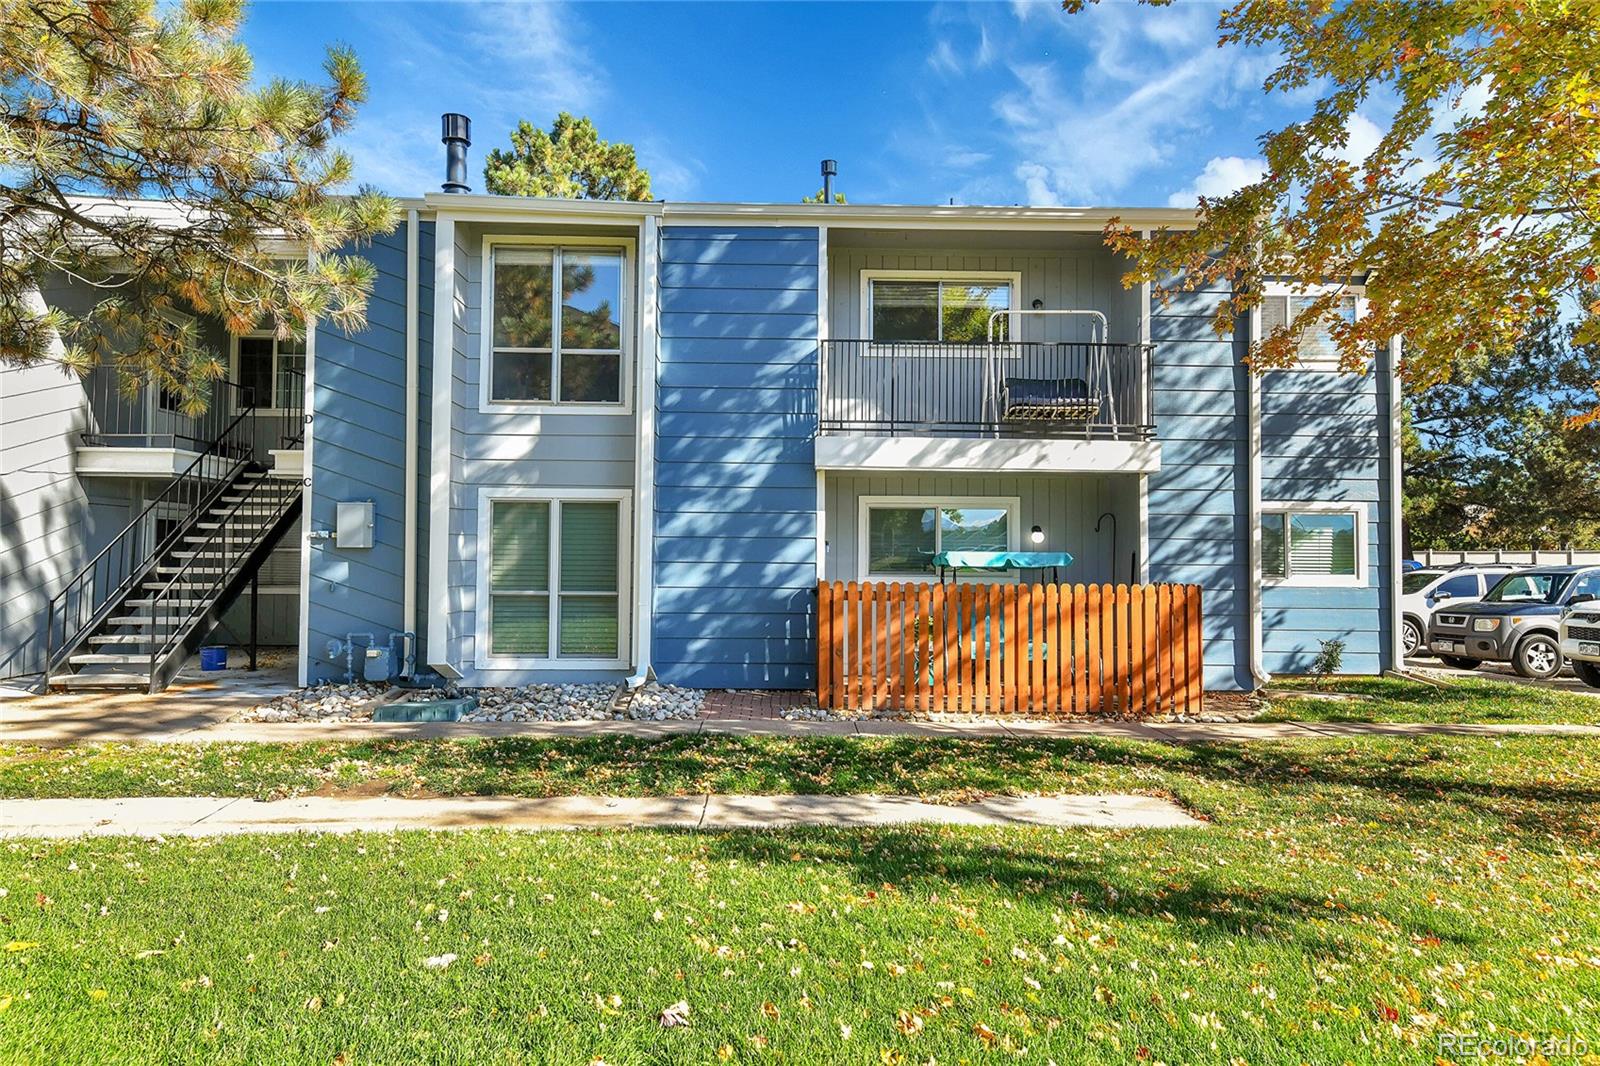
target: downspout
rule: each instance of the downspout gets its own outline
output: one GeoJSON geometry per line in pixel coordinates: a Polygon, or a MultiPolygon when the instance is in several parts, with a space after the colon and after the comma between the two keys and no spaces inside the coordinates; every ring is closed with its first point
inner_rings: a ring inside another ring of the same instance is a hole
{"type": "MultiPolygon", "coordinates": [[[[1257,687],[1265,686],[1272,680],[1263,663],[1263,641],[1261,506],[1261,459],[1262,443],[1260,375],[1252,364],[1247,369],[1247,513],[1249,544],[1248,586],[1249,638],[1249,670],[1257,687]]],[[[1260,306],[1250,310],[1248,321],[1249,343],[1253,345],[1260,333],[1260,306]]]]}
{"type": "Polygon", "coordinates": [[[636,671],[625,680],[630,690],[640,688],[650,676],[653,638],[656,391],[659,357],[659,218],[648,213],[643,220],[639,255],[640,301],[636,399],[637,406],[636,427],[637,436],[634,502],[635,601],[633,607],[636,671]]]}
{"type": "Polygon", "coordinates": [[[1390,403],[1389,419],[1390,441],[1390,564],[1389,568],[1390,656],[1392,670],[1403,671],[1405,667],[1401,630],[1402,616],[1400,597],[1402,573],[1403,491],[1403,396],[1400,366],[1403,350],[1403,339],[1396,335],[1388,344],[1390,403]]]}
{"type": "Polygon", "coordinates": [[[417,481],[418,390],[419,386],[418,345],[419,277],[419,211],[411,208],[407,214],[406,277],[405,379],[403,582],[403,604],[402,631],[416,634],[417,481]]]}

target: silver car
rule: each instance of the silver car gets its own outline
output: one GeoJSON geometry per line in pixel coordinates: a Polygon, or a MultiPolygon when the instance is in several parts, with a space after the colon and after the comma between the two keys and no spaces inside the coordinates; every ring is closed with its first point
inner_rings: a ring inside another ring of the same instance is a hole
{"type": "Polygon", "coordinates": [[[1559,636],[1561,652],[1571,665],[1575,675],[1587,686],[1600,689],[1600,597],[1581,592],[1570,600],[1567,611],[1561,616],[1559,636]]]}

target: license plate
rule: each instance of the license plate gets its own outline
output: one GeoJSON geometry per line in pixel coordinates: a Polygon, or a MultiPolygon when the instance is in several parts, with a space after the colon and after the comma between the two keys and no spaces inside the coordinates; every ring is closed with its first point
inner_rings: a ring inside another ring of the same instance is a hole
{"type": "Polygon", "coordinates": [[[1450,652],[1465,651],[1465,644],[1459,644],[1449,641],[1433,641],[1432,648],[1437,651],[1450,652]]]}
{"type": "Polygon", "coordinates": [[[1580,642],[1578,645],[1578,651],[1580,655],[1591,655],[1600,657],[1600,642],[1580,642]]]}

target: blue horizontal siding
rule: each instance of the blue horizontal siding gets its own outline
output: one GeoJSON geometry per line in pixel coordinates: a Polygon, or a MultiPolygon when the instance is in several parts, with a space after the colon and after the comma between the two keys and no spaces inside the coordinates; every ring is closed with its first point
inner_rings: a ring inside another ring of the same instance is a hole
{"type": "Polygon", "coordinates": [[[1149,574],[1152,581],[1201,585],[1204,676],[1207,688],[1228,690],[1252,688],[1246,656],[1248,622],[1242,612],[1242,593],[1247,578],[1248,540],[1240,516],[1244,512],[1243,447],[1246,431],[1240,400],[1244,383],[1239,346],[1230,339],[1219,339],[1211,329],[1211,316],[1220,294],[1177,294],[1172,306],[1152,305],[1151,336],[1155,344],[1152,378],[1153,417],[1162,446],[1162,468],[1147,481],[1149,574]]]}
{"type": "MultiPolygon", "coordinates": [[[[404,360],[406,260],[406,232],[404,223],[391,234],[375,238],[371,245],[347,250],[368,260],[378,269],[365,328],[351,335],[323,322],[317,329],[314,353],[314,417],[310,427],[310,506],[304,523],[307,529],[333,528],[337,502],[370,499],[375,504],[374,548],[342,548],[330,540],[307,540],[310,575],[308,603],[308,678],[313,682],[344,677],[345,663],[326,656],[326,644],[354,632],[373,633],[383,643],[389,633],[403,628],[404,457],[404,360]]],[[[431,274],[424,274],[422,304],[431,302],[431,274]]]]}
{"type": "Polygon", "coordinates": [[[816,542],[814,446],[817,358],[817,233],[803,228],[666,227],[663,231],[662,347],[658,381],[658,438],[653,666],[665,682],[709,687],[800,688],[814,685],[816,542]]]}
{"type": "Polygon", "coordinates": [[[815,289],[817,274],[816,263],[781,264],[753,263],[667,262],[660,267],[659,275],[662,286],[668,288],[683,288],[728,286],[751,289],[815,289]]]}

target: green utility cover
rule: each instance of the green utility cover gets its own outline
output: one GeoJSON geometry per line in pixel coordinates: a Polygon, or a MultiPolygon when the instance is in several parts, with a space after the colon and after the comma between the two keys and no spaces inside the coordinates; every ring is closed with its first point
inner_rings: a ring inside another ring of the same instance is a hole
{"type": "Polygon", "coordinates": [[[453,699],[389,704],[375,710],[371,719],[375,722],[426,722],[457,721],[476,707],[476,700],[470,696],[453,699]]]}

